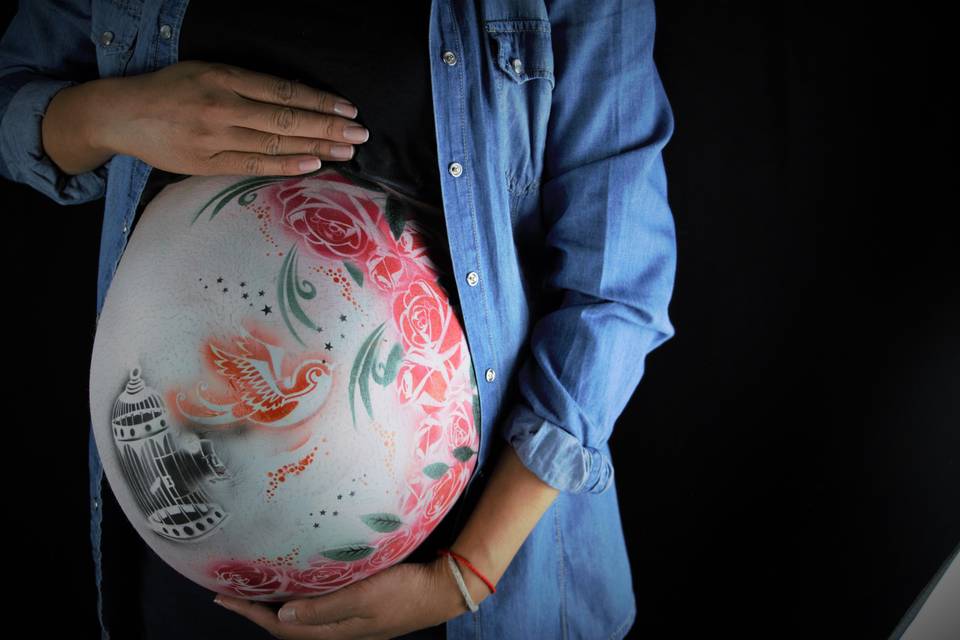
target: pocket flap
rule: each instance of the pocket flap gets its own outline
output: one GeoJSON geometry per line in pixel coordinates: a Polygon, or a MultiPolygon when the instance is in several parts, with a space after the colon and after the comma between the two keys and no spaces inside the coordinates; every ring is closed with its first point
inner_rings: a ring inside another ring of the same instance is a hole
{"type": "Polygon", "coordinates": [[[540,19],[487,20],[483,26],[493,40],[493,53],[497,67],[513,81],[518,84],[534,79],[542,79],[548,81],[552,90],[555,83],[553,54],[549,20],[540,19]]]}

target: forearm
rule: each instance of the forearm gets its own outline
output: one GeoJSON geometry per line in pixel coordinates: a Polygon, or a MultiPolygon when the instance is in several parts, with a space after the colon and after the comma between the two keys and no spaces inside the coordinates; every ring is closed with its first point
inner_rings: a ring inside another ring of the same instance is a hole
{"type": "MultiPolygon", "coordinates": [[[[495,585],[496,585],[524,541],[547,509],[551,506],[559,491],[541,480],[523,465],[512,446],[508,444],[503,448],[496,465],[476,506],[451,549],[467,559],[495,585]]],[[[473,601],[478,604],[490,594],[488,586],[465,566],[460,569],[473,601]]],[[[456,587],[453,576],[447,571],[456,599],[454,605],[458,614],[469,610],[456,587]]]]}
{"type": "Polygon", "coordinates": [[[41,123],[43,148],[48,157],[64,172],[71,175],[77,175],[94,169],[105,163],[115,152],[106,147],[103,129],[110,121],[103,119],[110,117],[116,104],[112,100],[117,89],[117,78],[101,78],[65,88],[57,92],[50,101],[41,123]]]}

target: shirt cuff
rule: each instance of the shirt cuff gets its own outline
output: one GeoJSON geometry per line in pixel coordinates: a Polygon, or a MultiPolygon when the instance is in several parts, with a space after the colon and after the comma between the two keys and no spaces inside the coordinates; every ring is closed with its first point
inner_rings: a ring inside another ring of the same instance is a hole
{"type": "Polygon", "coordinates": [[[42,119],[51,100],[58,91],[80,83],[76,81],[41,77],[27,82],[19,88],[10,100],[0,122],[0,154],[12,179],[32,187],[60,204],[79,204],[98,199],[106,193],[107,163],[90,171],[76,175],[66,174],[45,154],[42,144],[42,119]]]}
{"type": "Polygon", "coordinates": [[[614,470],[608,452],[584,444],[575,436],[558,425],[541,418],[521,402],[513,407],[499,432],[506,441],[511,444],[524,465],[544,482],[561,491],[573,494],[587,493],[602,494],[613,484],[614,470]]]}

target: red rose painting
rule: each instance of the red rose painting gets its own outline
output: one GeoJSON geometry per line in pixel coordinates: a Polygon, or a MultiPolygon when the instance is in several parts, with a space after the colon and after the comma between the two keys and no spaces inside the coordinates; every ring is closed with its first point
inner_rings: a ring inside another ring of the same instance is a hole
{"type": "Polygon", "coordinates": [[[277,185],[275,195],[281,206],[279,217],[283,225],[295,231],[309,249],[319,256],[331,259],[349,259],[361,263],[366,262],[368,256],[385,237],[376,225],[382,218],[380,206],[369,196],[361,193],[349,193],[338,188],[335,183],[317,179],[299,178],[277,185]]]}

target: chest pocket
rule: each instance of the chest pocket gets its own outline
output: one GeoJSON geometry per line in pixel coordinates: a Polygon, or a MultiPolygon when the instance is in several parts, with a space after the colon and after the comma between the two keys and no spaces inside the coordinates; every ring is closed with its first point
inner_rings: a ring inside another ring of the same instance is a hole
{"type": "Polygon", "coordinates": [[[547,82],[551,91],[554,87],[553,62],[553,55],[549,21],[540,19],[491,20],[485,23],[485,29],[493,40],[492,49],[496,65],[502,73],[499,80],[520,84],[535,80],[547,82]]]}
{"type": "Polygon", "coordinates": [[[96,48],[96,58],[101,77],[113,77],[125,75],[128,64],[132,56],[137,37],[139,19],[130,3],[119,0],[95,1],[91,5],[91,30],[89,36],[96,48]]]}
{"type": "Polygon", "coordinates": [[[538,18],[515,18],[484,21],[484,29],[487,34],[496,95],[499,135],[504,143],[500,145],[503,155],[501,161],[507,189],[511,196],[511,210],[521,196],[538,187],[543,167],[543,150],[555,83],[554,72],[554,58],[549,20],[538,18]]]}

